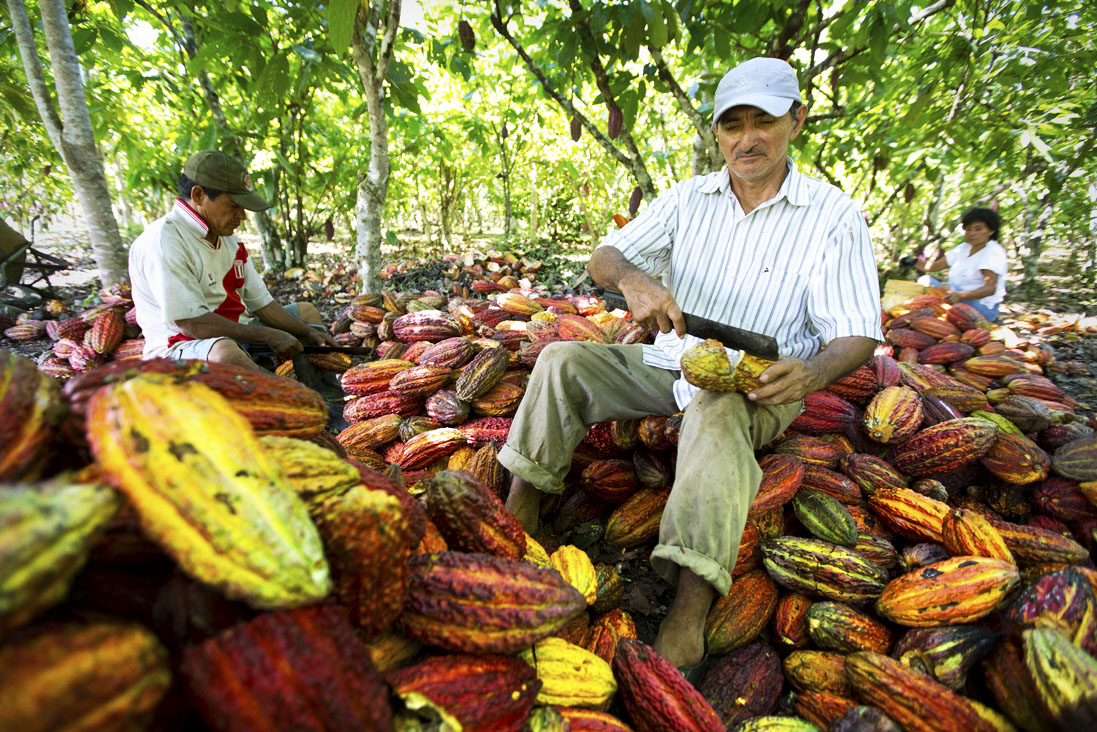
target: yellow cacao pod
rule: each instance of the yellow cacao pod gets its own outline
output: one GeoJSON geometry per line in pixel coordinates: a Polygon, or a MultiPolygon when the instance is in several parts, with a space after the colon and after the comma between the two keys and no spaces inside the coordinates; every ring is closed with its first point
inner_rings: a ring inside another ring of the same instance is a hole
{"type": "Polygon", "coordinates": [[[587,554],[577,547],[570,545],[564,545],[555,551],[549,558],[551,566],[557,570],[567,582],[577,589],[586,599],[588,606],[595,601],[597,594],[597,575],[592,562],[587,554]]]}
{"type": "Polygon", "coordinates": [[[221,590],[226,595],[261,608],[287,607],[318,601],[331,591],[331,581],[320,538],[304,506],[275,460],[268,455],[249,424],[219,393],[197,382],[176,384],[166,377],[148,374],[108,386],[95,393],[88,404],[88,439],[104,478],[128,497],[138,515],[144,533],[159,544],[190,575],[221,590]]]}
{"type": "Polygon", "coordinates": [[[0,484],[0,637],[30,620],[40,612],[64,598],[75,575],[82,567],[102,528],[118,509],[120,502],[115,491],[100,483],[81,483],[72,475],[59,477],[47,484],[10,486],[0,484]]]}
{"type": "Polygon", "coordinates": [[[348,489],[360,482],[360,474],[356,468],[330,450],[307,440],[278,436],[263,436],[258,439],[268,455],[281,466],[282,472],[298,495],[307,500],[316,499],[348,489]]]}
{"type": "Polygon", "coordinates": [[[681,358],[681,368],[684,378],[690,383],[705,390],[721,392],[737,391],[747,393],[760,386],[759,377],[774,362],[743,353],[738,363],[733,365],[722,343],[713,339],[707,339],[688,349],[681,358]]]}
{"type": "Polygon", "coordinates": [[[542,686],[537,698],[537,704],[571,707],[607,708],[617,689],[617,684],[610,665],[594,653],[557,637],[549,637],[522,651],[521,657],[534,667],[542,686]]]}

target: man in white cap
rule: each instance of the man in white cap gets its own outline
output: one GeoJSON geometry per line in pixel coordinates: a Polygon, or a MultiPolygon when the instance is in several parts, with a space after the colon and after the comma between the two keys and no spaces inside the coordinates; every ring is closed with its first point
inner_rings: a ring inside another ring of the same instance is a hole
{"type": "Polygon", "coordinates": [[[543,349],[499,460],[514,474],[507,505],[528,530],[536,530],[541,494],[562,492],[572,451],[593,422],[685,411],[678,444],[675,479],[651,561],[657,571],[678,589],[655,641],[655,649],[691,677],[705,654],[704,623],[714,600],[733,592],[731,575],[748,512],[762,476],[753,452],[780,435],[800,411],[803,397],[842,377],[870,358],[880,337],[878,279],[867,227],[858,206],[839,189],[800,173],[786,153],[807,118],[794,69],[781,59],[755,58],[735,67],[719,82],[712,126],[727,168],[683,181],[658,197],[637,219],[608,237],[592,256],[587,269],[596,283],[622,292],[636,321],[659,331],[653,345],[610,346],[586,343],[555,343],[543,349]],[[699,340],[686,334],[682,311],[776,337],[782,357],[760,377],[764,385],[749,394],[701,392],[679,376],[681,354],[699,340]]]}
{"type": "Polygon", "coordinates": [[[129,256],[129,270],[138,323],[146,340],[143,357],[207,360],[258,369],[241,344],[266,344],[278,359],[288,359],[302,351],[302,345],[336,345],[324,330],[319,311],[309,303],[293,303],[285,308],[274,300],[251,262],[246,248],[233,233],[246,218],[246,210],[263,211],[271,206],[254,191],[245,166],[225,153],[208,149],[191,155],[184,165],[173,210],[154,222],[132,244],[129,256]],[[250,312],[258,323],[241,323],[243,313],[250,312]]]}

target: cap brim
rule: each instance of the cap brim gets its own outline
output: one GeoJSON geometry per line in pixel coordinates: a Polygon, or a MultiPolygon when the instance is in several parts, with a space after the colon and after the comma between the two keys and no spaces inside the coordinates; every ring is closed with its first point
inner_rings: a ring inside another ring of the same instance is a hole
{"type": "Polygon", "coordinates": [[[739,106],[750,106],[758,108],[773,116],[782,116],[790,110],[794,100],[787,97],[768,95],[746,95],[726,101],[720,108],[715,110],[713,121],[713,128],[727,110],[739,106]]]}
{"type": "Polygon", "coordinates": [[[247,192],[245,193],[226,193],[235,203],[250,211],[258,212],[266,210],[272,207],[272,205],[253,192],[247,192]]]}

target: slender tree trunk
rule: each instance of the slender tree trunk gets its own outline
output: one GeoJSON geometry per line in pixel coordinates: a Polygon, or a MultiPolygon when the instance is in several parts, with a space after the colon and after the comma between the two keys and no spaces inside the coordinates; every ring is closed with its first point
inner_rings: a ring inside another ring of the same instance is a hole
{"type": "Polygon", "coordinates": [[[385,9],[381,0],[374,0],[368,8],[360,7],[357,14],[352,42],[352,50],[366,97],[370,131],[370,157],[366,174],[359,176],[356,211],[357,217],[357,240],[356,255],[360,285],[363,291],[378,291],[381,286],[381,223],[390,177],[390,163],[387,141],[387,122],[385,114],[385,80],[392,55],[395,36],[399,26],[401,0],[389,0],[385,9]]]}
{"type": "Polygon", "coordinates": [[[1092,204],[1090,215],[1088,219],[1088,268],[1085,275],[1087,283],[1092,286],[1097,279],[1097,182],[1090,182],[1087,189],[1087,195],[1092,204]]]}
{"type": "Polygon", "coordinates": [[[109,188],[96,152],[94,134],[86,102],[78,57],[75,51],[64,0],[40,0],[39,5],[55,85],[59,111],[53,107],[23,0],[8,0],[9,11],[25,72],[40,116],[51,140],[67,167],[76,197],[82,209],[102,285],[107,286],[128,279],[127,256],[112,209],[109,188]]]}
{"type": "Polygon", "coordinates": [[[540,203],[539,186],[535,170],[530,181],[530,198],[529,215],[528,219],[529,223],[529,240],[531,244],[536,244],[539,234],[539,213],[540,203]]]}

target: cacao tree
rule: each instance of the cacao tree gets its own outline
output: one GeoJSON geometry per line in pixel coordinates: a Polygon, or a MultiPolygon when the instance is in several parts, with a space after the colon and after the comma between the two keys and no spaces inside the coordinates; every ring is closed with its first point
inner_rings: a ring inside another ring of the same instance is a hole
{"type": "Polygon", "coordinates": [[[80,203],[102,285],[107,286],[128,280],[128,269],[126,253],[111,207],[111,198],[98,156],[94,135],[85,97],[81,66],[74,45],[66,7],[63,0],[40,0],[39,6],[46,47],[49,57],[56,97],[56,106],[49,87],[30,20],[23,0],[8,0],[9,13],[26,75],[40,118],[50,140],[62,159],[72,181],[76,198],[80,203]]]}

